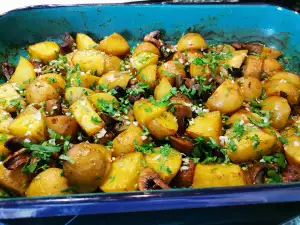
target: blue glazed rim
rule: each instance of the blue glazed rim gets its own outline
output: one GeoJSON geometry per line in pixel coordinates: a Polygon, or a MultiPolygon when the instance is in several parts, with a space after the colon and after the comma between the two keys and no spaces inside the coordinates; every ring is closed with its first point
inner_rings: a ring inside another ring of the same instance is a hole
{"type": "MultiPolygon", "coordinates": [[[[162,191],[107,193],[95,193],[45,197],[4,199],[0,201],[0,219],[24,218],[33,217],[62,216],[82,214],[96,214],[147,211],[149,211],[196,208],[244,205],[273,203],[294,202],[300,201],[300,183],[282,183],[273,185],[261,185],[237,187],[227,187],[194,189],[178,189],[162,191]]],[[[148,4],[181,5],[181,3],[175,3],[150,1],[152,2],[137,2],[114,4],[92,4],[52,5],[40,5],[15,9],[0,15],[0,19],[14,12],[44,8],[50,8],[86,6],[129,5],[146,5],[148,4]]],[[[227,3],[226,5],[244,6],[246,5],[268,7],[280,7],[288,11],[292,11],[280,6],[260,3],[254,4],[241,4],[227,3]]],[[[200,4],[203,5],[217,5],[215,4],[200,4]]],[[[193,2],[188,5],[195,5],[193,2]]]]}

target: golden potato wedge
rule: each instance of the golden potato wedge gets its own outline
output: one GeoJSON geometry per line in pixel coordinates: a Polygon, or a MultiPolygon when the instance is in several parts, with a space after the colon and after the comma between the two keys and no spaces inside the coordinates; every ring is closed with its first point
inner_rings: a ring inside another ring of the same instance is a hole
{"type": "Polygon", "coordinates": [[[244,98],[244,101],[249,102],[250,102],[251,99],[255,99],[260,97],[262,92],[262,86],[260,80],[256,79],[258,78],[250,77],[242,77],[238,79],[237,78],[237,82],[240,87],[240,91],[242,94],[244,98]]]}
{"type": "Polygon", "coordinates": [[[138,71],[136,76],[137,80],[141,82],[146,83],[152,88],[154,88],[156,84],[156,77],[157,65],[148,65],[140,71],[138,71]]]}
{"type": "Polygon", "coordinates": [[[67,180],[63,175],[62,177],[63,170],[58,168],[48,168],[37,175],[31,182],[27,190],[26,191],[26,195],[27,197],[38,196],[48,196],[55,195],[72,194],[72,191],[66,191],[64,190],[68,190],[69,186],[68,185],[67,180]]]}
{"type": "Polygon", "coordinates": [[[172,86],[167,78],[163,77],[160,81],[158,85],[156,87],[154,91],[154,97],[156,100],[160,100],[167,95],[169,95],[172,88],[172,86]]]}
{"type": "Polygon", "coordinates": [[[246,109],[241,109],[239,110],[230,116],[230,118],[226,121],[228,125],[229,124],[232,125],[239,120],[242,121],[244,121],[244,123],[251,123],[251,121],[247,118],[251,118],[257,121],[258,121],[262,118],[257,114],[250,111],[251,110],[247,111],[246,109]]]}
{"type": "Polygon", "coordinates": [[[74,65],[78,64],[80,68],[80,70],[84,72],[88,72],[88,71],[93,74],[95,73],[99,76],[103,74],[105,67],[105,54],[96,50],[83,50],[75,52],[72,58],[72,64],[74,65]]]}
{"type": "Polygon", "coordinates": [[[126,154],[132,152],[136,150],[136,147],[134,146],[138,145],[139,146],[143,144],[142,136],[143,130],[138,126],[136,126],[132,124],[132,125],[129,126],[128,129],[119,134],[113,141],[113,148],[112,155],[114,156],[118,156],[126,154]]]}
{"type": "Polygon", "coordinates": [[[193,63],[191,63],[190,66],[190,74],[192,78],[195,78],[199,76],[202,77],[206,78],[206,80],[209,80],[211,78],[212,72],[209,66],[207,65],[197,65],[193,63]]]}
{"type": "Polygon", "coordinates": [[[138,71],[144,68],[149,65],[156,65],[158,62],[158,58],[159,56],[153,53],[149,52],[140,52],[139,54],[133,55],[130,61],[131,61],[131,67],[137,71],[138,71]]]}
{"type": "Polygon", "coordinates": [[[242,64],[247,56],[248,50],[237,50],[232,53],[232,57],[230,59],[226,60],[226,64],[227,64],[232,68],[240,68],[242,64]]]}
{"type": "Polygon", "coordinates": [[[47,82],[42,80],[36,80],[29,84],[29,85],[26,89],[26,99],[28,103],[39,103],[54,99],[59,99],[60,96],[56,88],[47,82]]]}
{"type": "Polygon", "coordinates": [[[209,165],[197,164],[195,170],[193,182],[192,187],[195,188],[216,187],[227,186],[241,186],[246,185],[246,180],[245,175],[243,171],[239,165],[231,164],[232,165],[220,164],[211,164],[209,165]]]}
{"type": "Polygon", "coordinates": [[[58,92],[61,94],[64,90],[66,83],[62,75],[54,73],[48,73],[43,75],[42,75],[37,78],[40,80],[42,80],[53,86],[57,91],[58,92]]]}
{"type": "Polygon", "coordinates": [[[132,152],[125,155],[121,157],[116,159],[111,165],[111,169],[108,174],[105,178],[103,183],[100,185],[100,189],[105,192],[114,192],[129,191],[133,191],[138,189],[138,179],[140,172],[143,167],[143,154],[140,152],[132,152]]]}
{"type": "Polygon", "coordinates": [[[163,180],[167,183],[168,183],[175,177],[179,170],[181,166],[182,160],[182,155],[176,150],[172,148],[168,145],[165,145],[160,147],[156,148],[153,149],[154,153],[146,154],[144,155],[146,163],[147,163],[148,167],[152,169],[157,173],[158,173],[163,180]]]}
{"type": "Polygon", "coordinates": [[[202,50],[207,48],[207,44],[203,37],[198,33],[188,33],[181,37],[177,44],[177,47],[178,51],[182,52],[186,50],[202,50]]]}
{"type": "Polygon", "coordinates": [[[264,59],[263,66],[263,72],[268,73],[266,74],[271,74],[278,71],[282,71],[283,69],[283,67],[276,59],[272,58],[266,58],[268,59],[264,59]]]}
{"type": "Polygon", "coordinates": [[[187,135],[191,137],[192,138],[196,138],[199,136],[211,137],[215,139],[215,141],[219,142],[219,136],[221,135],[222,129],[222,122],[221,113],[218,111],[213,111],[215,112],[210,112],[206,113],[205,112],[203,116],[198,116],[194,119],[192,124],[187,127],[186,131],[187,135]]]}
{"type": "Polygon", "coordinates": [[[227,153],[231,161],[235,163],[242,163],[261,159],[265,155],[272,153],[272,149],[276,143],[277,139],[275,135],[271,135],[263,131],[259,128],[251,124],[243,125],[244,130],[242,135],[239,139],[236,135],[235,131],[231,128],[227,130],[225,136],[227,136],[230,141],[226,143],[225,148],[227,149],[227,153]]]}
{"type": "Polygon", "coordinates": [[[262,51],[260,55],[263,58],[268,58],[277,59],[280,55],[281,57],[281,52],[273,48],[272,48],[265,46],[264,46],[262,51]]]}
{"type": "Polygon", "coordinates": [[[276,143],[272,148],[272,153],[276,153],[283,152],[283,144],[280,140],[279,137],[281,137],[280,133],[275,129],[272,127],[264,127],[266,128],[262,128],[262,131],[266,133],[275,137],[276,137],[276,143]]]}
{"type": "Polygon", "coordinates": [[[26,103],[17,91],[16,91],[11,83],[7,83],[0,85],[0,109],[4,110],[8,112],[14,112],[18,109],[22,108],[27,105],[26,104],[26,103]]]}
{"type": "Polygon", "coordinates": [[[98,46],[99,50],[104,52],[110,55],[121,56],[125,55],[129,52],[130,48],[130,47],[128,43],[121,35],[117,33],[113,33],[112,35],[106,37],[101,41],[100,42],[98,46]]]}
{"type": "Polygon", "coordinates": [[[243,100],[244,99],[242,94],[239,89],[238,83],[233,81],[234,80],[225,80],[216,90],[209,98],[206,103],[206,107],[207,106],[209,110],[213,111],[217,110],[224,114],[229,113],[231,113],[237,110],[242,106],[243,100]]]}
{"type": "Polygon", "coordinates": [[[47,42],[42,42],[32,45],[31,44],[28,48],[28,52],[30,56],[31,59],[39,59],[44,61],[45,62],[55,59],[60,50],[59,46],[58,44],[54,42],[50,42],[46,41],[47,42]]]}
{"type": "Polygon", "coordinates": [[[71,136],[71,137],[75,136],[79,127],[77,121],[72,117],[70,116],[60,115],[58,116],[46,117],[45,120],[46,126],[57,133],[63,136],[71,136]]]}
{"type": "Polygon", "coordinates": [[[111,71],[120,71],[121,69],[121,59],[116,56],[109,55],[105,55],[105,65],[104,74],[105,74],[111,71]]]}
{"type": "Polygon", "coordinates": [[[285,80],[290,83],[294,85],[295,85],[296,88],[300,89],[300,79],[298,75],[294,73],[283,71],[282,72],[278,72],[271,76],[273,77],[270,77],[270,80],[285,80]]]}
{"type": "Polygon", "coordinates": [[[0,133],[7,133],[9,132],[8,128],[9,124],[13,121],[13,119],[10,114],[11,113],[9,113],[4,110],[0,109],[0,133]]]}
{"type": "Polygon", "coordinates": [[[65,95],[65,99],[70,103],[68,104],[72,104],[81,98],[81,97],[86,96],[88,97],[89,96],[93,95],[95,92],[87,88],[79,87],[71,87],[67,89],[66,88],[65,95]]]}
{"type": "Polygon", "coordinates": [[[160,52],[159,50],[156,46],[149,42],[141,42],[141,43],[137,45],[133,53],[133,55],[136,55],[142,52],[149,52],[157,55],[160,56],[160,52]]]}
{"type": "Polygon", "coordinates": [[[78,50],[84,50],[97,49],[98,45],[97,44],[92,38],[85,34],[81,33],[77,33],[76,38],[76,45],[78,50]]]}
{"type": "Polygon", "coordinates": [[[300,165],[300,137],[298,136],[291,136],[286,138],[288,143],[284,145],[284,152],[287,160],[289,164],[298,165],[300,165]]]}
{"type": "Polygon", "coordinates": [[[101,112],[102,111],[102,107],[101,102],[103,101],[105,103],[112,104],[113,106],[113,108],[118,108],[119,104],[118,100],[112,95],[109,93],[95,93],[88,98],[97,111],[101,112]]]}
{"type": "Polygon", "coordinates": [[[180,63],[176,61],[171,60],[164,63],[158,68],[157,74],[159,78],[160,79],[164,78],[164,77],[168,79],[171,85],[174,86],[175,84],[176,76],[179,75],[183,78],[186,77],[186,72],[185,72],[183,64],[180,63]]]}
{"type": "Polygon", "coordinates": [[[278,96],[286,98],[288,100],[289,104],[298,104],[299,102],[299,91],[293,84],[286,81],[287,80],[280,79],[282,80],[275,79],[273,80],[269,80],[263,84],[264,87],[266,91],[266,96],[278,96]]]}
{"type": "Polygon", "coordinates": [[[261,78],[262,68],[263,64],[263,60],[261,57],[252,55],[249,55],[245,60],[244,66],[243,69],[243,76],[246,77],[253,77],[258,79],[259,81],[261,78]]]}
{"type": "Polygon", "coordinates": [[[106,88],[110,90],[118,86],[123,87],[121,88],[125,89],[130,79],[130,74],[127,72],[113,71],[111,71],[101,76],[98,82],[98,85],[101,85],[106,88]]]}
{"type": "Polygon", "coordinates": [[[281,129],[285,127],[287,123],[289,116],[291,112],[291,109],[289,105],[287,100],[284,98],[276,96],[271,96],[262,101],[262,110],[269,110],[271,113],[271,121],[272,121],[271,125],[276,129],[281,129]]]}
{"type": "Polygon", "coordinates": [[[85,73],[82,74],[74,73],[70,75],[69,81],[72,87],[78,87],[91,88],[96,86],[100,78],[97,76],[92,75],[85,73]]]}
{"type": "Polygon", "coordinates": [[[70,108],[71,112],[75,119],[84,131],[90,136],[96,134],[100,131],[105,127],[105,123],[104,122],[101,118],[96,112],[89,101],[88,101],[86,97],[82,97],[71,105],[70,108]]]}
{"type": "Polygon", "coordinates": [[[29,84],[31,82],[36,79],[36,73],[35,73],[33,65],[26,59],[21,56],[18,64],[14,73],[10,79],[9,83],[15,83],[18,87],[22,88],[26,88],[29,84]]]}
{"type": "Polygon", "coordinates": [[[178,129],[178,125],[177,121],[175,117],[172,113],[168,112],[164,112],[161,116],[154,119],[149,122],[148,127],[150,133],[157,139],[162,139],[165,137],[170,136],[176,134],[176,133],[178,129]]]}
{"type": "Polygon", "coordinates": [[[11,153],[10,150],[5,147],[4,144],[8,139],[12,137],[13,136],[4,133],[0,133],[0,161],[2,161],[11,153]]]}
{"type": "Polygon", "coordinates": [[[133,109],[134,116],[138,122],[140,126],[144,125],[147,126],[150,121],[163,114],[167,109],[167,107],[165,106],[159,106],[155,105],[151,102],[149,100],[143,99],[139,99],[141,100],[135,101],[133,109]]]}

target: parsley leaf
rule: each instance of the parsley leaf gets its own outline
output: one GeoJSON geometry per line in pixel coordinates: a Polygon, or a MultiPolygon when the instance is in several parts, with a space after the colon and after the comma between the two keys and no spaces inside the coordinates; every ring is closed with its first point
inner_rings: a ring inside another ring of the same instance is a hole
{"type": "Polygon", "coordinates": [[[255,134],[255,135],[251,137],[252,143],[254,149],[255,151],[260,143],[259,138],[257,134],[255,134]]]}
{"type": "Polygon", "coordinates": [[[235,143],[231,138],[228,143],[229,150],[232,152],[235,152],[237,149],[237,147],[235,143]]]}
{"type": "Polygon", "coordinates": [[[244,126],[240,123],[241,121],[239,120],[235,122],[232,128],[232,132],[234,133],[234,137],[238,137],[237,138],[239,142],[244,133],[244,126]]]}
{"type": "Polygon", "coordinates": [[[139,146],[136,140],[135,139],[133,143],[134,145],[134,146],[138,152],[142,152],[144,154],[148,154],[153,153],[153,149],[155,146],[156,145],[152,142],[147,143],[143,143],[140,147],[140,144],[139,146]]]}
{"type": "Polygon", "coordinates": [[[102,123],[102,122],[98,117],[94,116],[92,116],[91,119],[92,122],[97,123],[102,123]]]}
{"type": "Polygon", "coordinates": [[[278,164],[282,169],[285,169],[287,164],[287,162],[286,162],[284,154],[280,153],[276,153],[272,156],[263,156],[262,160],[263,159],[266,162],[274,162],[278,164]]]}

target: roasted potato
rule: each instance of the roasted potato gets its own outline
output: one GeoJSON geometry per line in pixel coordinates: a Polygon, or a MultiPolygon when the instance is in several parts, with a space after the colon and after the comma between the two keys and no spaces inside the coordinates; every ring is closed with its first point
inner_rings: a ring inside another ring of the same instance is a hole
{"type": "Polygon", "coordinates": [[[67,153],[67,156],[72,160],[71,162],[67,161],[63,162],[63,167],[64,175],[67,179],[70,186],[75,186],[79,193],[87,193],[95,191],[99,185],[101,181],[105,179],[107,168],[110,168],[111,164],[111,160],[110,153],[103,145],[98,144],[94,144],[83,142],[73,146],[67,153]]]}
{"type": "Polygon", "coordinates": [[[197,164],[195,170],[193,182],[192,187],[195,188],[211,187],[230,186],[241,186],[246,185],[246,180],[245,175],[243,171],[240,167],[239,165],[235,165],[233,164],[229,165],[223,164],[211,164],[209,165],[197,164]]]}
{"type": "Polygon", "coordinates": [[[294,85],[298,89],[300,89],[300,79],[298,75],[290,72],[281,71],[283,72],[279,72],[275,73],[271,78],[270,76],[270,80],[285,80],[290,83],[294,85]]]}
{"type": "Polygon", "coordinates": [[[9,133],[15,136],[22,138],[28,138],[32,141],[42,141],[46,139],[46,127],[42,113],[38,110],[33,107],[34,106],[29,106],[27,112],[26,111],[24,112],[11,122],[8,127],[9,133]]]}
{"type": "Polygon", "coordinates": [[[268,74],[273,74],[275,72],[281,71],[283,70],[283,66],[275,59],[273,58],[266,58],[268,59],[264,59],[263,66],[263,72],[267,73],[268,74]]]}
{"type": "Polygon", "coordinates": [[[149,52],[154,54],[160,56],[160,52],[159,50],[156,46],[149,42],[143,42],[139,44],[138,44],[135,49],[133,53],[133,55],[136,55],[142,52],[149,52]]]}
{"type": "Polygon", "coordinates": [[[104,87],[109,89],[110,90],[118,86],[123,87],[121,88],[125,89],[130,79],[130,74],[127,72],[113,71],[111,71],[101,76],[98,82],[98,85],[102,85],[104,87]]]}
{"type": "Polygon", "coordinates": [[[154,153],[146,154],[144,155],[147,166],[152,169],[159,174],[162,179],[167,183],[168,183],[175,177],[179,170],[181,166],[182,159],[182,155],[179,152],[167,145],[159,147],[153,149],[154,153]]]}
{"type": "Polygon", "coordinates": [[[121,59],[116,56],[109,55],[105,55],[105,65],[104,74],[105,74],[111,71],[120,71],[121,69],[121,59]]]}
{"type": "Polygon", "coordinates": [[[55,195],[72,194],[72,191],[68,191],[69,185],[68,187],[67,179],[61,174],[63,174],[63,170],[58,168],[49,168],[44,171],[38,174],[31,182],[27,190],[26,191],[26,195],[27,197],[38,196],[48,196],[55,195]]]}
{"type": "Polygon", "coordinates": [[[164,98],[165,97],[170,94],[172,87],[172,86],[167,78],[163,77],[160,81],[159,83],[156,87],[154,91],[154,97],[156,100],[160,100],[164,98]]]}
{"type": "Polygon", "coordinates": [[[283,144],[280,139],[281,135],[280,134],[277,130],[272,127],[264,127],[266,128],[262,128],[262,131],[266,133],[275,137],[276,137],[276,143],[272,148],[272,153],[276,153],[283,152],[283,144]]]}
{"type": "Polygon", "coordinates": [[[262,51],[260,55],[263,58],[269,58],[276,59],[280,56],[281,56],[282,53],[279,51],[273,48],[272,48],[265,46],[264,46],[262,51]]]}
{"type": "Polygon", "coordinates": [[[46,117],[45,120],[46,126],[57,133],[63,136],[71,136],[71,137],[75,136],[79,126],[77,122],[73,117],[64,115],[60,115],[58,116],[46,117]]]}
{"type": "Polygon", "coordinates": [[[289,136],[291,137],[287,137],[287,144],[284,145],[284,152],[287,160],[289,164],[298,165],[300,165],[300,137],[298,136],[289,136]]]}
{"type": "Polygon", "coordinates": [[[96,109],[97,111],[101,112],[103,107],[101,103],[102,102],[109,103],[107,104],[112,104],[113,108],[118,108],[119,104],[118,100],[112,95],[109,93],[95,93],[89,97],[89,100],[96,109]]]}
{"type": "Polygon", "coordinates": [[[272,123],[271,124],[274,128],[279,129],[281,129],[285,127],[287,123],[289,116],[291,112],[291,109],[289,105],[287,100],[284,98],[276,96],[271,96],[262,101],[262,110],[269,110],[271,113],[271,119],[272,123]]]}
{"type": "Polygon", "coordinates": [[[146,83],[152,88],[154,88],[156,84],[156,77],[157,65],[148,65],[140,71],[138,71],[137,76],[136,75],[137,80],[141,82],[146,83]]]}
{"type": "Polygon", "coordinates": [[[143,144],[143,138],[142,140],[143,130],[138,126],[136,126],[132,124],[132,125],[129,126],[128,129],[119,134],[113,141],[113,148],[112,155],[114,156],[118,156],[135,151],[136,149],[136,145],[140,146],[141,145],[143,144]]]}
{"type": "Polygon", "coordinates": [[[203,37],[198,33],[188,33],[181,37],[177,44],[177,47],[178,51],[182,52],[186,50],[202,50],[207,48],[207,44],[203,37]]]}
{"type": "Polygon", "coordinates": [[[82,97],[82,98],[78,100],[70,106],[70,111],[71,109],[72,114],[77,122],[86,133],[90,136],[96,134],[100,131],[105,127],[105,123],[104,122],[101,118],[96,112],[89,101],[88,101],[86,97],[82,97]]]}
{"type": "Polygon", "coordinates": [[[81,71],[86,72],[90,71],[93,75],[94,73],[97,74],[99,76],[103,74],[105,67],[105,54],[96,50],[83,50],[75,52],[72,58],[72,64],[74,65],[78,64],[81,70],[81,71]]]}
{"type": "Polygon", "coordinates": [[[11,83],[15,83],[18,87],[22,88],[26,88],[36,77],[36,73],[35,73],[33,65],[26,59],[21,56],[18,64],[14,73],[11,78],[9,82],[11,83]]]}
{"type": "Polygon", "coordinates": [[[7,83],[0,85],[0,109],[4,110],[8,112],[15,112],[18,108],[22,108],[27,105],[26,104],[26,103],[17,91],[16,91],[11,83],[7,83]]]}
{"type": "Polygon", "coordinates": [[[15,194],[16,195],[21,196],[25,196],[25,191],[26,191],[31,180],[31,176],[26,174],[21,171],[21,167],[14,170],[10,170],[6,169],[2,163],[0,165],[0,187],[4,190],[6,190],[15,194]]]}
{"type": "Polygon", "coordinates": [[[37,79],[42,80],[53,86],[57,91],[59,94],[63,93],[66,83],[62,75],[54,73],[49,73],[42,75],[37,79]]]}
{"type": "Polygon", "coordinates": [[[161,116],[154,119],[149,122],[148,127],[150,133],[157,139],[162,139],[165,137],[170,136],[176,134],[176,133],[178,129],[178,124],[176,119],[172,113],[168,112],[164,112],[161,116]]]}
{"type": "Polygon", "coordinates": [[[60,95],[56,88],[47,82],[42,80],[36,80],[32,82],[31,82],[26,89],[26,99],[28,103],[39,103],[47,101],[47,100],[58,99],[60,95]]]}
{"type": "Polygon", "coordinates": [[[238,79],[237,82],[240,87],[240,91],[242,94],[244,98],[244,101],[248,102],[252,99],[255,99],[261,96],[262,91],[262,87],[261,83],[257,78],[251,77],[242,77],[238,79]]]}
{"type": "Polygon", "coordinates": [[[222,130],[222,122],[221,113],[218,111],[213,111],[215,112],[210,112],[206,113],[205,112],[203,116],[198,116],[194,119],[192,120],[193,122],[188,127],[186,130],[187,135],[192,138],[196,138],[199,136],[211,137],[215,139],[218,143],[222,130]]]}
{"type": "Polygon", "coordinates": [[[128,43],[121,35],[117,33],[113,33],[112,35],[106,37],[99,43],[98,48],[99,50],[104,52],[110,55],[121,56],[122,56],[128,53],[130,49],[130,47],[128,43]]]}
{"type": "Polygon", "coordinates": [[[133,152],[124,155],[124,156],[118,158],[111,164],[111,168],[103,183],[100,185],[100,189],[105,192],[114,192],[129,191],[133,191],[138,189],[138,179],[140,172],[143,167],[142,161],[144,160],[142,152],[133,152]]]}
{"type": "Polygon", "coordinates": [[[149,100],[143,99],[139,99],[141,100],[135,101],[133,109],[134,116],[135,118],[138,122],[140,126],[145,125],[147,126],[150,121],[163,114],[167,109],[167,107],[165,106],[159,106],[155,105],[151,102],[149,100]]]}
{"type": "Polygon", "coordinates": [[[289,104],[298,104],[299,102],[299,90],[291,83],[289,83],[285,80],[279,80],[275,79],[277,80],[269,80],[266,82],[263,85],[266,91],[266,96],[278,96],[286,98],[288,100],[289,104]]]}
{"type": "Polygon", "coordinates": [[[92,38],[85,34],[81,33],[77,33],[76,38],[76,46],[78,50],[86,50],[95,49],[99,46],[97,44],[92,38]]]}
{"type": "Polygon", "coordinates": [[[100,78],[97,76],[92,75],[84,73],[85,74],[72,73],[74,74],[71,74],[69,81],[72,87],[78,87],[91,88],[96,86],[100,78]]]}
{"type": "Polygon", "coordinates": [[[10,153],[9,149],[7,149],[4,145],[4,144],[8,139],[12,137],[13,136],[4,133],[0,133],[0,161],[3,161],[10,153]]]}
{"type": "Polygon", "coordinates": [[[13,119],[10,114],[11,113],[9,113],[4,110],[0,109],[0,133],[7,133],[9,132],[8,128],[9,124],[13,121],[13,119]]]}
{"type": "Polygon", "coordinates": [[[239,120],[244,122],[245,123],[250,123],[252,122],[248,119],[250,118],[255,119],[253,120],[259,121],[261,118],[258,114],[254,113],[249,110],[249,111],[245,109],[241,109],[239,110],[230,116],[230,117],[226,122],[227,124],[232,125],[239,120]]]}
{"type": "Polygon", "coordinates": [[[259,128],[251,124],[244,124],[243,127],[243,133],[241,137],[236,136],[235,131],[231,128],[227,130],[225,136],[229,137],[229,141],[225,144],[225,148],[227,149],[227,153],[231,161],[235,163],[243,163],[255,160],[259,160],[262,156],[272,154],[272,149],[277,141],[276,136],[268,134],[269,133],[264,132],[259,128]]]}
{"type": "Polygon", "coordinates": [[[133,55],[130,61],[131,61],[131,67],[137,71],[138,71],[144,68],[149,65],[156,65],[158,62],[158,58],[159,56],[153,53],[149,52],[140,52],[139,54],[133,55]]]}
{"type": "Polygon", "coordinates": [[[71,87],[67,89],[66,88],[65,95],[65,99],[70,103],[68,104],[72,104],[84,96],[88,97],[94,94],[94,91],[91,90],[87,88],[79,87],[71,87]]]}
{"type": "Polygon", "coordinates": [[[190,66],[190,74],[192,78],[195,78],[199,76],[202,77],[206,78],[206,80],[209,80],[211,77],[212,73],[211,68],[207,65],[197,65],[193,63],[191,63],[190,66]]]}
{"type": "Polygon", "coordinates": [[[227,64],[232,68],[240,68],[242,64],[247,56],[248,50],[237,50],[232,53],[232,57],[230,59],[226,60],[226,64],[227,64]]]}
{"type": "Polygon", "coordinates": [[[242,106],[243,100],[244,99],[242,94],[239,88],[238,83],[233,81],[234,80],[225,80],[216,90],[209,98],[206,103],[207,108],[212,111],[217,110],[224,114],[229,113],[231,113],[237,110],[242,106]]]}
{"type": "Polygon", "coordinates": [[[245,61],[243,69],[243,76],[246,77],[252,77],[256,78],[260,80],[261,78],[262,68],[263,64],[263,60],[261,57],[252,55],[249,55],[245,60],[245,61]]]}
{"type": "Polygon", "coordinates": [[[159,79],[166,78],[167,78],[172,86],[176,85],[175,84],[175,80],[177,75],[179,75],[183,78],[186,77],[186,72],[185,72],[183,64],[180,63],[176,61],[170,60],[172,61],[168,61],[161,65],[158,69],[157,74],[159,78],[159,79]]]}
{"type": "Polygon", "coordinates": [[[44,61],[45,62],[50,61],[48,60],[53,60],[55,59],[57,54],[59,53],[60,49],[58,44],[54,42],[49,42],[45,41],[47,42],[42,42],[32,45],[31,44],[28,48],[28,52],[30,56],[31,59],[39,59],[44,61]]]}

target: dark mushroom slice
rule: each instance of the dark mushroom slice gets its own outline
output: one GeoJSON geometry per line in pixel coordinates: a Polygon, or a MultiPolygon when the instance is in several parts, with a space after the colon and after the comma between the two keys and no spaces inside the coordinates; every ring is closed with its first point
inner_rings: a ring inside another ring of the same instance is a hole
{"type": "Polygon", "coordinates": [[[60,47],[60,51],[62,54],[66,54],[71,52],[75,50],[76,49],[75,46],[75,41],[73,37],[68,33],[66,31],[65,36],[63,42],[60,47]]]}
{"type": "Polygon", "coordinates": [[[282,174],[282,181],[285,182],[296,182],[300,181],[300,166],[298,165],[289,165],[291,164],[287,165],[286,169],[285,170],[282,174]]]}
{"type": "Polygon", "coordinates": [[[161,188],[162,189],[170,189],[170,188],[160,177],[158,173],[157,173],[153,170],[149,168],[147,168],[142,171],[141,172],[138,179],[138,184],[139,190],[143,191],[151,189],[153,189],[153,186],[157,186],[161,188]]]}
{"type": "Polygon", "coordinates": [[[178,188],[188,188],[192,186],[194,174],[195,168],[196,166],[193,160],[186,158],[186,163],[183,159],[183,163],[179,171],[175,177],[173,179],[171,183],[171,186],[174,186],[178,188]]]}
{"type": "Polygon", "coordinates": [[[180,92],[178,92],[176,96],[172,96],[170,99],[170,103],[173,105],[191,105],[192,103],[192,101],[185,95],[180,92]]]}
{"type": "Polygon", "coordinates": [[[44,66],[42,61],[32,60],[30,61],[33,66],[37,76],[40,76],[42,73],[42,67],[44,66]]]}
{"type": "Polygon", "coordinates": [[[113,132],[107,132],[102,138],[98,138],[95,134],[94,137],[93,135],[95,143],[104,145],[110,141],[112,141],[114,139],[115,135],[113,132]]]}
{"type": "Polygon", "coordinates": [[[261,43],[255,43],[257,42],[249,43],[242,43],[236,42],[238,43],[231,43],[231,46],[235,48],[237,50],[245,49],[249,51],[249,53],[253,53],[260,54],[262,52],[263,46],[261,43]]]}
{"type": "Polygon", "coordinates": [[[45,103],[45,114],[48,116],[55,116],[60,115],[62,114],[62,110],[61,101],[56,99],[50,99],[52,100],[47,100],[45,103]]]}
{"type": "Polygon", "coordinates": [[[126,92],[123,88],[119,86],[115,86],[114,89],[116,92],[117,93],[113,94],[115,98],[116,97],[118,99],[124,97],[126,93],[126,92]]]}
{"type": "Polygon", "coordinates": [[[107,113],[101,113],[101,114],[100,116],[107,126],[108,125],[109,125],[117,123],[119,121],[118,118],[115,117],[107,113]]]}
{"type": "Polygon", "coordinates": [[[169,136],[169,142],[172,147],[182,153],[187,154],[191,154],[193,150],[193,143],[190,141],[181,137],[171,136],[169,136]]]}
{"type": "Polygon", "coordinates": [[[23,148],[23,139],[21,139],[17,137],[12,137],[8,139],[7,139],[4,144],[4,148],[5,147],[11,151],[12,152],[16,152],[21,149],[23,148]]]}
{"type": "Polygon", "coordinates": [[[15,71],[16,68],[11,64],[7,62],[3,62],[2,65],[2,72],[5,77],[8,82],[15,71]]]}
{"type": "Polygon", "coordinates": [[[177,75],[176,78],[176,83],[175,81],[176,85],[176,88],[179,89],[183,82],[183,77],[181,75],[177,75]]]}
{"type": "Polygon", "coordinates": [[[3,162],[4,167],[8,169],[9,170],[14,170],[21,166],[25,165],[28,160],[30,159],[30,155],[29,154],[26,150],[25,148],[20,150],[16,152],[15,152],[11,155],[6,158],[3,162]]]}
{"type": "Polygon", "coordinates": [[[266,176],[268,171],[271,170],[273,170],[277,172],[279,171],[279,166],[276,164],[271,164],[258,162],[253,164],[248,165],[248,168],[246,172],[247,178],[247,183],[250,184],[263,184],[265,181],[266,176]]]}
{"type": "Polygon", "coordinates": [[[192,118],[192,111],[190,107],[183,105],[175,105],[174,108],[175,108],[175,112],[174,114],[177,120],[178,125],[178,129],[177,134],[181,136],[185,133],[185,119],[188,118],[192,118]]]}
{"type": "Polygon", "coordinates": [[[158,30],[154,30],[156,31],[153,31],[148,34],[144,37],[144,41],[149,42],[153,44],[158,48],[160,48],[161,44],[161,41],[159,39],[160,31],[158,30]]]}

